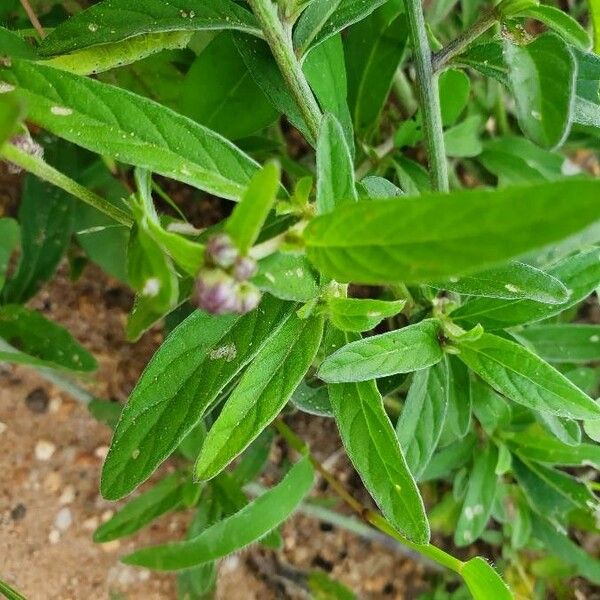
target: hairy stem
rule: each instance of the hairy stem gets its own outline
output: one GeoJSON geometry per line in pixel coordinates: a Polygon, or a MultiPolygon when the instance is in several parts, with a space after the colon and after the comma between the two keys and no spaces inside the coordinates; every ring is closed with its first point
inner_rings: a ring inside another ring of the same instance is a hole
{"type": "Polygon", "coordinates": [[[31,23],[35,29],[42,39],[47,35],[43,28],[38,18],[29,1],[30,0],[19,0],[28,17],[31,23]]]}
{"type": "Polygon", "coordinates": [[[0,151],[0,156],[10,162],[44,180],[62,189],[103,213],[124,226],[131,227],[133,223],[132,217],[125,211],[117,207],[52,167],[43,160],[29,154],[10,144],[5,144],[0,151]]]}
{"type": "Polygon", "coordinates": [[[494,9],[488,11],[476,22],[453,41],[439,51],[433,54],[432,61],[433,72],[436,72],[440,70],[453,58],[466,50],[475,40],[486,32],[495,25],[498,20],[498,15],[494,9]]]}
{"type": "Polygon", "coordinates": [[[430,174],[432,186],[435,190],[445,192],[449,191],[448,168],[445,152],[445,147],[439,95],[438,79],[433,70],[432,58],[421,0],[405,0],[405,5],[410,28],[417,78],[417,82],[424,133],[427,148],[430,174]]]}
{"type": "Polygon", "coordinates": [[[274,426],[291,448],[304,455],[308,456],[314,468],[329,485],[334,492],[367,523],[381,532],[398,541],[406,547],[428,558],[438,564],[460,574],[462,570],[464,563],[432,544],[421,545],[412,542],[400,534],[381,514],[366,507],[351,495],[341,483],[311,454],[307,444],[294,433],[282,420],[278,419],[274,422],[274,426]]]}
{"type": "Polygon", "coordinates": [[[273,54],[275,60],[301,112],[314,142],[318,138],[321,116],[321,110],[305,77],[300,64],[295,54],[293,46],[290,27],[285,27],[279,18],[277,6],[270,0],[247,0],[251,7],[260,25],[266,40],[273,54]]]}

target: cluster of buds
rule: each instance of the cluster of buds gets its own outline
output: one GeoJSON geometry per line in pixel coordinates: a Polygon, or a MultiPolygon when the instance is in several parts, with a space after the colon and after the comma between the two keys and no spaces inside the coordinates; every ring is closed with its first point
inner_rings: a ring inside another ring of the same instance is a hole
{"type": "MultiPolygon", "coordinates": [[[[10,139],[10,143],[14,145],[14,146],[28,154],[37,158],[43,158],[44,154],[44,150],[42,146],[31,137],[28,131],[27,133],[19,134],[14,136],[10,139]]],[[[6,161],[8,172],[13,175],[20,174],[23,169],[17,165],[8,161],[6,161]]]]}
{"type": "Polygon", "coordinates": [[[257,271],[257,262],[247,256],[241,256],[228,234],[218,234],[208,241],[205,251],[205,261],[206,267],[200,273],[196,281],[195,288],[194,300],[198,307],[212,314],[225,314],[232,313],[245,314],[255,309],[259,304],[261,297],[260,291],[249,281],[257,271]]]}

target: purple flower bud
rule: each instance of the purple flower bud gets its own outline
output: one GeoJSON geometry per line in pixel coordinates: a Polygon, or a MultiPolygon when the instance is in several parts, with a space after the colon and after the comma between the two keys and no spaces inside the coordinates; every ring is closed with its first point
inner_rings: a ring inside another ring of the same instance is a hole
{"type": "Polygon", "coordinates": [[[202,309],[211,314],[225,314],[237,311],[239,300],[239,285],[232,277],[220,270],[213,269],[202,271],[196,282],[196,288],[194,298],[194,302],[202,309]]]}
{"type": "MultiPolygon", "coordinates": [[[[44,150],[42,146],[32,139],[29,134],[18,134],[20,135],[13,136],[10,141],[14,146],[36,158],[43,158],[44,154],[44,150]]],[[[17,174],[21,173],[23,169],[17,165],[14,164],[7,161],[7,169],[10,174],[17,174]]]]}
{"type": "Polygon", "coordinates": [[[256,274],[257,270],[257,264],[255,260],[249,257],[245,256],[239,256],[236,261],[233,270],[233,275],[236,280],[241,281],[246,281],[252,278],[256,274]]]}
{"type": "Polygon", "coordinates": [[[261,300],[261,293],[258,288],[251,284],[241,284],[238,296],[237,311],[241,314],[245,314],[257,308],[261,300]]]}
{"type": "Polygon", "coordinates": [[[231,267],[239,256],[239,251],[234,245],[228,234],[218,234],[209,239],[206,246],[206,258],[215,265],[221,267],[226,268],[231,267]]]}

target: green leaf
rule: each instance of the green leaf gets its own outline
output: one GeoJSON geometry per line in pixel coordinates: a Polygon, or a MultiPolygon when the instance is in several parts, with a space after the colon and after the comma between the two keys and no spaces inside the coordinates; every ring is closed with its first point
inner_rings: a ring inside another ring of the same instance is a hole
{"type": "Polygon", "coordinates": [[[368,331],[374,328],[385,319],[392,317],[402,311],[406,303],[404,300],[390,301],[370,299],[344,298],[332,297],[327,299],[327,313],[332,323],[339,329],[343,331],[359,332],[368,331]]]}
{"type": "Polygon", "coordinates": [[[600,562],[579,546],[569,539],[569,537],[559,532],[555,526],[548,522],[542,517],[533,516],[533,535],[542,542],[549,553],[558,557],[562,562],[574,566],[580,574],[596,585],[600,585],[600,562]]]}
{"type": "Polygon", "coordinates": [[[22,38],[18,34],[3,27],[0,27],[0,58],[10,57],[11,58],[19,58],[36,59],[36,53],[30,45],[22,38]]]}
{"type": "Polygon", "coordinates": [[[510,589],[497,572],[486,560],[480,557],[475,557],[465,563],[460,572],[468,587],[475,600],[513,600],[514,597],[510,589]]]}
{"type": "Polygon", "coordinates": [[[535,410],[572,418],[588,419],[600,418],[600,406],[573,384],[563,375],[527,349],[514,342],[489,334],[484,334],[476,341],[460,344],[459,358],[472,370],[499,392],[514,401],[535,410]]]}
{"type": "Polygon", "coordinates": [[[467,118],[462,122],[446,130],[444,134],[444,138],[447,155],[454,158],[460,158],[475,157],[481,154],[483,147],[480,137],[484,124],[480,115],[474,115],[467,118]]]}
{"type": "Polygon", "coordinates": [[[594,248],[559,261],[546,272],[561,281],[571,293],[570,297],[565,303],[551,305],[531,300],[515,300],[484,298],[477,298],[470,300],[456,310],[452,312],[452,319],[467,328],[480,324],[487,330],[502,329],[509,327],[538,321],[549,318],[562,312],[582,301],[594,291],[600,278],[600,249],[594,248]]]}
{"type": "Polygon", "coordinates": [[[351,28],[344,41],[348,74],[348,101],[356,133],[369,134],[376,125],[390,91],[395,73],[406,50],[408,35],[408,26],[401,2],[394,0],[387,2],[362,21],[351,28]]]}
{"type": "Polygon", "coordinates": [[[529,460],[553,465],[570,466],[583,466],[587,464],[593,465],[596,469],[600,469],[600,446],[593,444],[583,443],[576,445],[568,445],[543,433],[534,427],[516,434],[507,434],[507,443],[513,448],[518,451],[519,455],[529,460]]]}
{"type": "Polygon", "coordinates": [[[269,162],[259,171],[253,177],[240,201],[227,221],[225,228],[242,254],[246,254],[256,241],[275,200],[279,188],[280,174],[280,168],[277,162],[269,162]]]}
{"type": "Polygon", "coordinates": [[[4,595],[7,600],[28,600],[16,590],[7,583],[0,579],[0,593],[4,595]]]}
{"type": "Polygon", "coordinates": [[[577,324],[535,325],[519,331],[512,332],[513,337],[531,349],[543,359],[550,362],[567,363],[591,362],[600,360],[600,326],[596,325],[577,324]]]}
{"type": "Polygon", "coordinates": [[[39,313],[18,305],[5,305],[0,307],[0,337],[6,341],[18,351],[0,351],[0,360],[11,362],[78,371],[94,371],[97,366],[95,359],[80,345],[76,341],[66,329],[48,320],[39,313]]]}
{"type": "Polygon", "coordinates": [[[163,545],[140,550],[125,557],[122,561],[127,564],[143,566],[157,570],[177,570],[184,569],[218,559],[239,550],[260,539],[273,530],[293,513],[313,485],[314,471],[307,456],[294,466],[279,484],[231,516],[207,528],[199,535],[187,541],[163,545]]]}
{"type": "Polygon", "coordinates": [[[541,21],[556,32],[568,43],[585,50],[589,50],[592,45],[592,41],[586,30],[572,17],[566,12],[555,7],[540,4],[519,13],[519,16],[523,16],[541,21]]]}
{"type": "Polygon", "coordinates": [[[195,467],[195,477],[200,480],[211,479],[221,471],[255,439],[279,414],[310,367],[319,347],[323,331],[323,319],[312,317],[302,320],[293,314],[275,336],[270,339],[256,356],[254,363],[246,370],[237,386],[225,404],[207,436],[195,467]]]}
{"type": "Polygon", "coordinates": [[[260,35],[256,22],[251,13],[231,0],[171,0],[167,3],[157,0],[105,0],[77,14],[52,31],[44,40],[39,49],[41,56],[48,56],[67,53],[84,48],[117,42],[137,36],[167,32],[236,29],[260,35]]]}
{"type": "Polygon", "coordinates": [[[600,116],[599,112],[600,100],[600,57],[596,54],[581,51],[575,48],[572,49],[575,56],[578,68],[577,81],[577,94],[574,112],[574,122],[586,126],[600,128],[600,116]]]}
{"type": "Polygon", "coordinates": [[[468,370],[465,366],[456,356],[448,355],[446,359],[448,363],[448,408],[446,420],[446,425],[456,436],[463,437],[468,433],[471,422],[471,417],[472,403],[469,374],[468,370]]]}
{"type": "Polygon", "coordinates": [[[239,139],[257,132],[276,120],[277,113],[261,90],[256,84],[235,45],[231,34],[223,33],[215,38],[195,60],[186,75],[181,87],[181,95],[179,105],[182,113],[203,125],[230,139],[239,139]]]}
{"type": "Polygon", "coordinates": [[[461,468],[471,460],[477,440],[476,436],[473,432],[469,432],[464,438],[453,443],[443,448],[434,455],[420,478],[421,482],[437,480],[438,479],[448,479],[454,471],[461,468]]]}
{"type": "Polygon", "coordinates": [[[328,385],[331,403],[343,443],[350,458],[367,489],[374,499],[384,515],[397,530],[416,543],[424,544],[428,543],[430,533],[424,506],[417,487],[408,468],[394,430],[384,409],[382,399],[373,380],[366,382],[328,385]]]}
{"type": "Polygon", "coordinates": [[[277,252],[260,261],[258,274],[251,280],[256,286],[278,298],[293,301],[308,301],[316,297],[320,291],[317,281],[317,276],[312,267],[303,255],[277,252]]]}
{"type": "Polygon", "coordinates": [[[596,0],[589,0],[588,3],[590,11],[590,16],[593,24],[594,34],[594,49],[596,53],[600,52],[600,3],[596,0]]]}
{"type": "Polygon", "coordinates": [[[467,106],[471,89],[471,82],[469,78],[462,70],[454,69],[447,69],[440,74],[439,81],[439,87],[443,125],[447,127],[454,125],[467,106]]]}
{"type": "Polygon", "coordinates": [[[465,498],[455,533],[454,540],[458,547],[469,545],[479,538],[485,529],[489,520],[497,489],[497,476],[495,471],[498,460],[498,451],[495,445],[489,444],[475,455],[473,467],[469,479],[465,498]]]}
{"type": "Polygon", "coordinates": [[[156,485],[129,502],[110,519],[98,527],[94,533],[94,542],[103,543],[133,534],[165,513],[177,508],[181,502],[182,494],[182,477],[180,473],[173,473],[163,479],[156,485]]]}
{"type": "Polygon", "coordinates": [[[0,219],[0,291],[2,290],[12,254],[18,245],[20,238],[20,228],[18,222],[12,218],[4,217],[0,219]]]}
{"type": "Polygon", "coordinates": [[[488,385],[480,379],[476,377],[472,377],[470,383],[470,392],[472,404],[472,408],[475,416],[485,431],[489,436],[493,436],[495,432],[505,430],[510,425],[512,413],[511,407],[504,398],[497,393],[488,385]]]}
{"type": "Polygon", "coordinates": [[[399,373],[405,373],[423,369],[440,361],[444,355],[437,338],[440,327],[436,320],[430,319],[401,329],[355,341],[344,346],[326,358],[321,365],[318,375],[323,380],[330,383],[365,381],[399,373]]]}
{"type": "Polygon", "coordinates": [[[513,299],[529,299],[548,304],[564,304],[569,298],[569,292],[563,283],[556,278],[541,270],[527,264],[518,262],[513,262],[506,265],[487,270],[483,272],[447,280],[433,286],[466,295],[496,298],[513,299]]]}
{"type": "Polygon", "coordinates": [[[418,480],[429,463],[438,443],[445,421],[448,404],[448,365],[444,359],[438,364],[428,368],[419,370],[415,373],[399,419],[396,426],[396,432],[402,446],[407,463],[413,476],[418,480]]]}
{"type": "Polygon", "coordinates": [[[592,236],[596,238],[600,213],[600,205],[597,201],[600,183],[585,179],[498,190],[493,192],[481,190],[453,192],[449,194],[425,194],[417,198],[404,198],[400,201],[373,200],[340,207],[333,213],[315,218],[304,231],[308,257],[324,274],[339,281],[372,284],[403,282],[424,282],[443,279],[475,271],[574,235],[587,227],[592,236]]]}
{"type": "Polygon", "coordinates": [[[574,57],[565,41],[553,34],[544,34],[526,46],[516,46],[508,42],[505,43],[504,54],[511,86],[516,102],[516,111],[521,129],[533,141],[542,147],[555,148],[563,144],[570,131],[575,94],[576,65],[574,57]]]}
{"type": "Polygon", "coordinates": [[[289,317],[294,306],[266,297],[258,309],[242,317],[232,315],[217,317],[198,311],[194,312],[172,332],[151,360],[131,395],[118,424],[102,473],[101,490],[104,498],[117,499],[129,493],[149,476],[177,447],[181,441],[197,424],[205,412],[238,373],[249,363],[289,317]]]}
{"type": "Polygon", "coordinates": [[[24,115],[23,105],[13,96],[0,96],[0,149],[14,132],[18,122],[24,115]]]}
{"type": "Polygon", "coordinates": [[[373,0],[366,2],[359,0],[313,0],[303,13],[297,23],[293,35],[294,46],[298,55],[302,56],[309,50],[350,25],[366,17],[387,1],[385,0],[373,0]]]}
{"type": "Polygon", "coordinates": [[[349,148],[341,126],[335,117],[327,113],[322,120],[317,146],[316,160],[317,164],[317,180],[316,203],[318,215],[333,212],[335,208],[357,200],[354,176],[354,168],[349,148]]]}
{"type": "Polygon", "coordinates": [[[308,578],[308,585],[311,596],[315,600],[357,600],[357,598],[350,590],[340,583],[330,578],[327,574],[322,571],[312,571],[308,578]]]}
{"type": "Polygon", "coordinates": [[[348,89],[344,49],[341,34],[337,34],[319,46],[306,57],[302,67],[308,81],[321,107],[322,112],[334,115],[341,125],[351,155],[354,155],[354,134],[352,122],[347,100],[348,89]]]}
{"type": "Polygon", "coordinates": [[[28,119],[57,135],[87,149],[180,181],[221,197],[237,200],[257,168],[256,163],[225,139],[188,119],[152,101],[115,87],[37,64],[15,59],[10,69],[0,70],[0,78],[17,87],[19,95],[23,97],[28,107],[28,119]]]}

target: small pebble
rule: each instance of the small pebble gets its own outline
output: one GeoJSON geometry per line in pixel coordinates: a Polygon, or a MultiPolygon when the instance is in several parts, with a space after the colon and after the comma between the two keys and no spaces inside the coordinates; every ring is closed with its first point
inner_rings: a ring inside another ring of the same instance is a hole
{"type": "Polygon", "coordinates": [[[43,487],[46,492],[51,493],[55,493],[61,488],[62,482],[62,478],[60,474],[56,471],[52,471],[45,476],[43,483],[43,487]]]}
{"type": "Polygon", "coordinates": [[[75,489],[73,485],[67,485],[64,489],[59,499],[59,503],[62,505],[70,504],[74,501],[76,496],[75,489]]]}
{"type": "Polygon", "coordinates": [[[65,532],[71,525],[73,520],[72,515],[70,509],[65,507],[60,510],[57,514],[54,522],[54,526],[59,530],[65,532]]]}
{"type": "Polygon", "coordinates": [[[8,428],[8,427],[5,423],[0,421],[0,434],[3,434],[8,428]]]}
{"type": "Polygon", "coordinates": [[[47,412],[49,404],[49,397],[47,393],[43,388],[39,387],[30,392],[26,397],[25,402],[30,411],[39,414],[43,414],[47,412]]]}
{"type": "Polygon", "coordinates": [[[102,460],[106,458],[107,454],[108,454],[109,448],[108,446],[98,446],[94,451],[94,455],[102,460]]]}
{"type": "Polygon", "coordinates": [[[14,521],[18,521],[24,518],[26,514],[27,510],[26,506],[21,503],[18,503],[11,511],[11,517],[14,521]]]}
{"type": "Polygon", "coordinates": [[[62,398],[59,396],[54,396],[50,399],[49,406],[49,412],[52,413],[58,413],[62,405],[62,398]]]}
{"type": "Polygon", "coordinates": [[[107,520],[111,519],[114,514],[114,511],[110,510],[105,510],[101,515],[101,520],[103,523],[109,521],[107,520]]]}
{"type": "Polygon", "coordinates": [[[109,553],[109,552],[113,552],[119,549],[120,545],[120,540],[114,540],[101,544],[100,545],[103,551],[109,553]]]}
{"type": "Polygon", "coordinates": [[[57,544],[60,539],[60,533],[58,530],[54,529],[52,530],[51,530],[49,534],[48,539],[51,544],[57,544]]]}
{"type": "Polygon", "coordinates": [[[37,459],[41,461],[49,461],[55,452],[56,448],[54,444],[46,440],[41,440],[36,443],[34,452],[37,459]]]}
{"type": "Polygon", "coordinates": [[[98,528],[99,522],[99,521],[97,517],[93,516],[83,521],[82,526],[86,531],[93,531],[98,528]]]}

